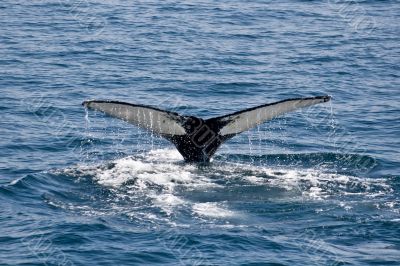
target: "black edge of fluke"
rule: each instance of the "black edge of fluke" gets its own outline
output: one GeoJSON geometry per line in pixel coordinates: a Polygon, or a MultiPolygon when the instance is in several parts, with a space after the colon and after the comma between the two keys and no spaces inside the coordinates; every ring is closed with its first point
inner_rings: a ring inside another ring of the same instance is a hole
{"type": "Polygon", "coordinates": [[[330,101],[332,98],[332,96],[328,95],[324,95],[326,96],[322,96],[322,100],[323,98],[325,103],[330,101]]]}
{"type": "Polygon", "coordinates": [[[82,102],[82,106],[87,107],[88,107],[89,104],[93,102],[106,102],[108,101],[104,101],[92,100],[86,100],[82,102]]]}
{"type": "MultiPolygon", "coordinates": [[[[323,102],[329,102],[332,98],[332,96],[328,95],[324,95],[322,96],[318,96],[306,98],[302,98],[303,99],[307,100],[308,99],[321,99],[325,101],[323,102]]],[[[300,99],[301,99],[301,98],[297,98],[300,99]]],[[[290,100],[292,99],[287,99],[290,100]]],[[[296,99],[295,97],[294,99],[296,99]]],[[[285,99],[284,101],[286,101],[285,99]]]]}
{"type": "Polygon", "coordinates": [[[323,96],[319,96],[316,98],[320,98],[324,100],[324,102],[329,102],[330,101],[332,97],[330,95],[327,95],[323,96]]]}

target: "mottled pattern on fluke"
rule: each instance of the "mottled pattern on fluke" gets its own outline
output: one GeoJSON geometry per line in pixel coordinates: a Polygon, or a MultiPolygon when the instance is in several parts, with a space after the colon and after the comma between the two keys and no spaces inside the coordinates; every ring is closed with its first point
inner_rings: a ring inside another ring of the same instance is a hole
{"type": "Polygon", "coordinates": [[[175,112],[171,112],[148,106],[115,101],[109,101],[93,100],[83,102],[83,105],[87,108],[103,112],[108,115],[125,121],[139,127],[150,131],[155,134],[165,138],[173,143],[187,162],[208,162],[222,143],[236,135],[283,114],[302,108],[329,101],[331,96],[319,96],[315,97],[289,99],[273,103],[266,104],[236,112],[231,114],[205,120],[197,117],[181,115],[175,112]]]}

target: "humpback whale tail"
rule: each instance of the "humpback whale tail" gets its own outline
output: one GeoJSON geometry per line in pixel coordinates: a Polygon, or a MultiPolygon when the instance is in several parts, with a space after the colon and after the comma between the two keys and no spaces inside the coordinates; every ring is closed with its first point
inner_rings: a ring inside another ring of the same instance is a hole
{"type": "Polygon", "coordinates": [[[283,114],[305,107],[311,106],[320,103],[327,102],[332,98],[329,96],[318,96],[316,97],[289,99],[273,103],[266,104],[236,112],[231,114],[204,120],[200,118],[192,116],[186,116],[152,107],[143,105],[139,105],[116,101],[101,101],[95,100],[82,102],[86,108],[100,111],[108,115],[125,121],[129,123],[152,132],[154,134],[163,137],[173,143],[187,162],[208,162],[222,143],[236,135],[283,114]]]}

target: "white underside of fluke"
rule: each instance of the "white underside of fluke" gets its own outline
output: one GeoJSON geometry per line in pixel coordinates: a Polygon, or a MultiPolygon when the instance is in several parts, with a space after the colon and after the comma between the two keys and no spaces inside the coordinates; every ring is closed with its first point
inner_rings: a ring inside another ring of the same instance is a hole
{"type": "Polygon", "coordinates": [[[125,121],[132,124],[160,135],[182,135],[186,134],[185,130],[179,122],[179,116],[172,113],[141,106],[137,106],[123,103],[95,101],[88,101],[83,104],[88,108],[103,112],[108,115],[125,121]]]}
{"type": "Polygon", "coordinates": [[[283,114],[305,107],[313,105],[324,102],[326,102],[328,98],[308,98],[303,99],[296,99],[284,101],[269,105],[259,107],[248,111],[244,110],[244,111],[234,114],[225,116],[220,118],[219,121],[229,121],[227,125],[220,129],[219,134],[223,136],[227,135],[236,134],[246,131],[256,126],[274,118],[283,114]]]}

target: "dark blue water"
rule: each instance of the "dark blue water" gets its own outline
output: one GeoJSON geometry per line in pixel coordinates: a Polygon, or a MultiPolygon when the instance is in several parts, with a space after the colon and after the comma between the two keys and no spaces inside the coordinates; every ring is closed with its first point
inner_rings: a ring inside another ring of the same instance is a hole
{"type": "Polygon", "coordinates": [[[0,208],[0,265],[377,265],[399,265],[400,257],[400,107],[400,23],[400,1],[215,1],[58,1],[54,0],[22,1],[1,0],[0,5],[0,208]],[[208,118],[287,98],[332,94],[330,103],[288,114],[233,138],[220,149],[210,166],[186,165],[172,145],[132,126],[94,112],[85,113],[80,103],[87,99],[110,99],[150,105],[169,110],[208,118]]]}

